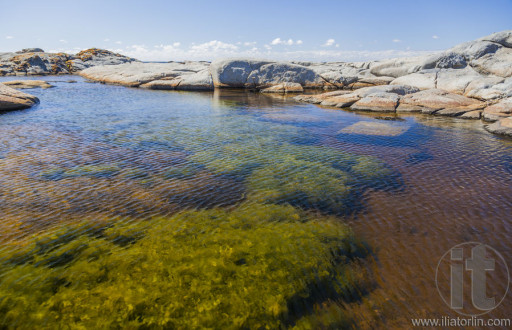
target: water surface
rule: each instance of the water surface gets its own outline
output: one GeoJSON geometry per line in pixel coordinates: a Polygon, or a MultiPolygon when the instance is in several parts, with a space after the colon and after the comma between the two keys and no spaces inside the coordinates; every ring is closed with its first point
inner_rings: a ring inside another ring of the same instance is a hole
{"type": "MultiPolygon", "coordinates": [[[[241,91],[189,92],[152,91],[89,83],[78,77],[46,77],[56,88],[28,90],[41,99],[41,104],[31,109],[0,114],[0,181],[1,243],[7,252],[31,244],[37,235],[74,224],[114,222],[129,223],[156,217],[170,217],[185,210],[234,209],[250,201],[267,205],[290,205],[315,217],[331,217],[352,227],[356,235],[367,243],[369,256],[365,257],[365,273],[372,283],[354,299],[328,298],[323,304],[334,304],[350,314],[356,327],[409,327],[411,318],[457,315],[446,306],[437,293],[434,278],[438,259],[455,244],[471,241],[486,243],[498,250],[511,266],[512,162],[512,140],[488,134],[477,121],[418,115],[397,117],[348,112],[295,102],[290,97],[266,95],[241,91]],[[382,132],[372,132],[375,122],[382,132]],[[288,181],[302,187],[285,186],[288,181]],[[365,130],[357,132],[362,123],[365,130]]],[[[509,296],[490,316],[506,317],[511,305],[509,296]]],[[[315,311],[310,315],[320,318],[326,313],[315,311]]],[[[289,326],[302,324],[294,317],[289,326]]],[[[490,286],[504,284],[503,278],[490,286]]]]}

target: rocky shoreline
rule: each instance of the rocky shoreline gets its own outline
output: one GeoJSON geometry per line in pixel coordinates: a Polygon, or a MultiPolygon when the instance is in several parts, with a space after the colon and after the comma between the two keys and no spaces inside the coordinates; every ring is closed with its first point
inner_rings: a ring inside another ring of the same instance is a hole
{"type": "Polygon", "coordinates": [[[468,119],[481,119],[488,124],[486,129],[494,133],[512,136],[512,30],[500,32],[472,41],[458,45],[448,50],[425,56],[366,62],[332,62],[324,63],[302,62],[281,62],[252,59],[225,59],[212,62],[189,62],[145,63],[103,50],[93,49],[81,52],[75,55],[42,53],[32,49],[17,53],[0,54],[0,75],[24,75],[78,73],[87,79],[104,83],[161,90],[212,90],[216,88],[243,88],[269,93],[301,93],[308,89],[327,90],[322,94],[296,96],[295,100],[328,106],[361,111],[396,112],[417,112],[426,114],[457,117],[468,119]]]}

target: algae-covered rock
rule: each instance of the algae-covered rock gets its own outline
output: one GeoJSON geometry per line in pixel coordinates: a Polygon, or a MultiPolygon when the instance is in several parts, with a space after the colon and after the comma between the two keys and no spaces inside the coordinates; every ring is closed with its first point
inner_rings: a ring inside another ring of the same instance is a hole
{"type": "MultiPolygon", "coordinates": [[[[335,219],[319,217],[313,218],[289,206],[244,204],[231,211],[219,209],[183,212],[169,218],[160,218],[147,221],[56,232],[18,249],[15,263],[13,258],[14,252],[7,249],[0,249],[0,327],[85,328],[232,328],[287,327],[297,323],[308,325],[310,321],[309,315],[329,301],[350,302],[364,294],[367,289],[359,261],[367,254],[366,248],[356,239],[348,228],[335,219]]],[[[328,323],[347,326],[351,316],[338,307],[338,316],[328,323]]]]}

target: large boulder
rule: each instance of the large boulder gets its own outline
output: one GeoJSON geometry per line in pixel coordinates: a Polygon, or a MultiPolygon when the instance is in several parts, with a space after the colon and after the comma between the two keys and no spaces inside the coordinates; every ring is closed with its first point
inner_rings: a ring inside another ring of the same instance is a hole
{"type": "Polygon", "coordinates": [[[36,97],[16,90],[0,83],[0,111],[7,111],[23,109],[28,108],[38,103],[39,99],[36,97]]]}
{"type": "Polygon", "coordinates": [[[399,77],[393,80],[390,84],[393,85],[406,85],[415,87],[421,90],[431,89],[436,88],[436,83],[437,71],[424,71],[410,74],[399,77]]]}
{"type": "Polygon", "coordinates": [[[252,59],[228,59],[211,62],[210,70],[214,86],[220,88],[255,88],[259,89],[266,88],[286,82],[294,83],[298,83],[305,88],[322,88],[330,84],[313,70],[305,66],[284,62],[276,62],[252,59]]]}

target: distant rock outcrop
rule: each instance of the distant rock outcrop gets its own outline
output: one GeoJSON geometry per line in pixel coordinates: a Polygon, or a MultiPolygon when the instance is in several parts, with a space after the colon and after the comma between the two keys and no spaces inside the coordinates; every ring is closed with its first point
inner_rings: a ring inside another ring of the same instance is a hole
{"type": "Polygon", "coordinates": [[[105,50],[93,48],[82,51],[75,55],[71,55],[63,53],[47,53],[38,48],[30,48],[14,53],[0,53],[0,76],[19,76],[42,75],[68,74],[77,72],[89,67],[100,65],[115,65],[124,63],[137,61],[137,60],[105,50]]]}

